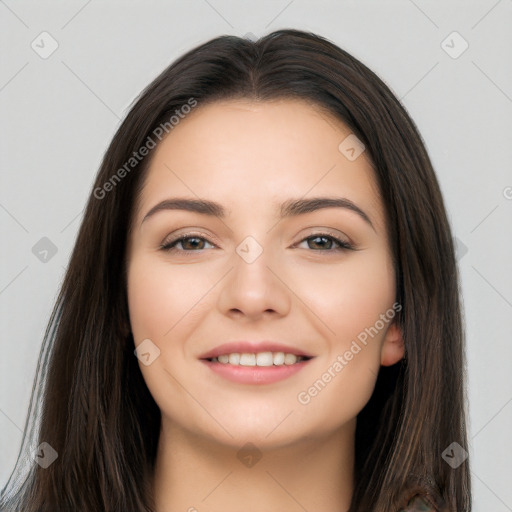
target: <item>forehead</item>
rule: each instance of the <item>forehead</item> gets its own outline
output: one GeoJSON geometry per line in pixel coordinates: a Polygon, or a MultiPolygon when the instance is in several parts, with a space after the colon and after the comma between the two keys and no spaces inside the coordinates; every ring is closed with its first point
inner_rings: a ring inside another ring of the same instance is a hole
{"type": "Polygon", "coordinates": [[[277,215],[278,205],[290,198],[306,197],[310,195],[342,195],[373,210],[377,217],[383,214],[371,161],[365,150],[356,158],[347,158],[346,141],[354,137],[349,127],[330,113],[303,100],[282,99],[274,101],[227,100],[197,106],[193,112],[180,121],[154,150],[138,203],[137,216],[138,220],[154,203],[176,195],[204,197],[226,204],[228,212],[237,205],[246,207],[251,200],[261,208],[274,209],[277,215]]]}

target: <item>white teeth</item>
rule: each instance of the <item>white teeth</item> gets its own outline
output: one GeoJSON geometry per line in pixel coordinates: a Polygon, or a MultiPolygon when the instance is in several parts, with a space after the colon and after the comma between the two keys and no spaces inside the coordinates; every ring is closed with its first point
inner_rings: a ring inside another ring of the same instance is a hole
{"type": "Polygon", "coordinates": [[[256,364],[256,354],[244,353],[240,355],[240,360],[239,364],[245,366],[255,366],[256,364]]]}
{"type": "Polygon", "coordinates": [[[296,363],[297,361],[297,356],[296,356],[293,354],[286,354],[284,360],[284,364],[287,365],[291,365],[296,363]]]}
{"type": "Polygon", "coordinates": [[[239,365],[240,363],[240,354],[236,353],[232,353],[234,354],[229,354],[228,359],[229,357],[229,363],[233,365],[239,365]]]}
{"type": "Polygon", "coordinates": [[[262,353],[258,353],[256,356],[256,365],[259,366],[272,366],[273,364],[273,356],[272,352],[264,352],[262,353]]]}
{"type": "Polygon", "coordinates": [[[289,353],[279,352],[262,352],[260,353],[238,353],[224,354],[212,359],[213,362],[218,362],[224,364],[247,366],[259,366],[264,367],[288,365],[292,365],[305,359],[304,357],[289,353]]]}
{"type": "Polygon", "coordinates": [[[273,364],[276,365],[283,365],[285,360],[285,354],[282,352],[278,352],[273,354],[273,364]]]}

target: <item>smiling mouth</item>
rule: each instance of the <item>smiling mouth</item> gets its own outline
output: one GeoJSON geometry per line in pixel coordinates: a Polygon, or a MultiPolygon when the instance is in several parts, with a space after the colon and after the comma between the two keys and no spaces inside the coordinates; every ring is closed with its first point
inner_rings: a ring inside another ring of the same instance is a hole
{"type": "Polygon", "coordinates": [[[270,367],[291,366],[304,361],[310,360],[311,357],[296,355],[291,353],[277,352],[269,352],[247,353],[237,353],[223,354],[216,357],[203,359],[209,362],[235,366],[256,367],[270,367]]]}

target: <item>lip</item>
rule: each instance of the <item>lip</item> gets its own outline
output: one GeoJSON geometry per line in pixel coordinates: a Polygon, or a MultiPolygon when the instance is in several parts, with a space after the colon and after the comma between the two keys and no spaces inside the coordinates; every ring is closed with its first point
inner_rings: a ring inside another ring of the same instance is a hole
{"type": "Polygon", "coordinates": [[[293,354],[299,356],[310,358],[314,357],[313,355],[290,345],[269,341],[252,342],[248,341],[236,341],[222,344],[199,356],[199,359],[205,360],[214,358],[220,355],[225,355],[233,353],[249,353],[272,352],[281,352],[293,354]]]}
{"type": "Polygon", "coordinates": [[[210,368],[214,373],[230,381],[241,384],[271,384],[288,378],[300,371],[312,361],[311,359],[306,360],[290,365],[275,366],[265,367],[232,365],[228,363],[213,362],[205,359],[200,361],[210,368]]]}
{"type": "Polygon", "coordinates": [[[265,340],[260,342],[240,341],[230,342],[222,344],[201,355],[199,358],[209,369],[218,375],[232,382],[243,384],[271,384],[288,378],[300,371],[308,365],[315,356],[300,349],[286,344],[265,340]],[[260,353],[263,352],[281,352],[309,358],[292,365],[260,366],[250,366],[232,365],[228,363],[223,363],[211,361],[211,359],[223,355],[235,353],[260,353]]]}

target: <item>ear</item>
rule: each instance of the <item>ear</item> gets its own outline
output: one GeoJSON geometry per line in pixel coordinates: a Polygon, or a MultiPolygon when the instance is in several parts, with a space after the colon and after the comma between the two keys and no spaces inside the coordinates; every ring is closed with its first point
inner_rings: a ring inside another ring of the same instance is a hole
{"type": "Polygon", "coordinates": [[[405,350],[401,329],[398,324],[395,322],[389,326],[384,339],[381,350],[381,366],[389,366],[393,365],[404,358],[405,350]]]}

